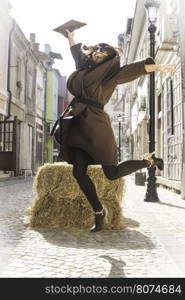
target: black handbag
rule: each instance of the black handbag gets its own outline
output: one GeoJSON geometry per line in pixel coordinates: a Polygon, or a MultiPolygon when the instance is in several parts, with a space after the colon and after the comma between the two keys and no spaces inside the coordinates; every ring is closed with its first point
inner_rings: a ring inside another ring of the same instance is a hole
{"type": "Polygon", "coordinates": [[[68,134],[70,128],[71,122],[74,117],[72,116],[68,116],[70,117],[63,117],[59,118],[58,125],[53,135],[56,141],[59,145],[63,145],[62,144],[65,140],[68,134]]]}
{"type": "Polygon", "coordinates": [[[74,117],[73,115],[70,115],[71,110],[72,112],[72,107],[71,105],[75,102],[74,98],[65,110],[56,121],[51,131],[50,136],[53,136],[58,144],[61,145],[62,145],[66,138],[68,134],[69,129],[72,121],[74,117]]]}

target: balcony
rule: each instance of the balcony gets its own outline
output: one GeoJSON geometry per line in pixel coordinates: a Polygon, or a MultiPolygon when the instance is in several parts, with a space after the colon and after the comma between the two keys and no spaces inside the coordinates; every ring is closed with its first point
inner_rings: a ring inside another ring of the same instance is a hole
{"type": "Polygon", "coordinates": [[[165,15],[163,19],[162,19],[160,31],[159,45],[158,52],[172,52],[177,51],[178,45],[178,29],[176,16],[169,15],[165,15]]]}

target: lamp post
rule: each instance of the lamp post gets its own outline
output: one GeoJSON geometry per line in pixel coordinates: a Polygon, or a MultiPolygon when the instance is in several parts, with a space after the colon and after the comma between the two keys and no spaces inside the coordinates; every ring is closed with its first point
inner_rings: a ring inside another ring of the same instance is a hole
{"type": "Polygon", "coordinates": [[[119,113],[118,118],[118,148],[119,150],[118,155],[118,159],[120,163],[121,160],[121,125],[122,117],[119,113]]]}
{"type": "MultiPolygon", "coordinates": [[[[150,55],[153,59],[155,56],[155,39],[156,25],[155,25],[157,18],[157,12],[160,5],[160,2],[157,0],[145,0],[144,6],[145,6],[147,12],[149,24],[148,30],[150,34],[150,55]]],[[[150,115],[149,128],[149,151],[150,153],[155,151],[155,74],[153,71],[150,75],[150,81],[149,88],[150,86],[149,101],[149,111],[150,115]]],[[[156,185],[156,179],[155,175],[156,167],[152,167],[148,169],[147,188],[147,189],[144,201],[149,202],[159,202],[156,185]]]]}

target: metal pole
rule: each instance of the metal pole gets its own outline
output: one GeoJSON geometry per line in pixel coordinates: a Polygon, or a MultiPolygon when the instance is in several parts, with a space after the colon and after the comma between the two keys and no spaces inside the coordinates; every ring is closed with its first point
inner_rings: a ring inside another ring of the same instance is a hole
{"type": "Polygon", "coordinates": [[[119,163],[121,160],[121,122],[120,119],[118,125],[119,123],[119,163]]]}
{"type": "MultiPolygon", "coordinates": [[[[150,153],[155,151],[155,74],[154,72],[150,74],[150,86],[149,84],[150,90],[149,96],[150,104],[150,112],[149,133],[149,151],[150,153]]],[[[157,193],[156,183],[156,179],[155,175],[156,167],[152,167],[148,169],[147,188],[146,194],[144,200],[144,201],[149,202],[159,202],[159,199],[157,193]]],[[[152,23],[151,23],[148,29],[148,30],[150,34],[150,55],[153,59],[155,56],[155,38],[156,26],[152,23]]]]}

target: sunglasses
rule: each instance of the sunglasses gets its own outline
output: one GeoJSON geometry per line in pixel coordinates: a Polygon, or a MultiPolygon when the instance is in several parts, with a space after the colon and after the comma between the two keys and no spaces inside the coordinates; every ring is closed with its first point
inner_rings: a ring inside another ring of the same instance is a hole
{"type": "Polygon", "coordinates": [[[85,44],[83,47],[84,50],[89,50],[93,52],[107,52],[108,48],[107,50],[107,46],[102,46],[96,45],[98,46],[93,46],[87,47],[85,44]]]}

